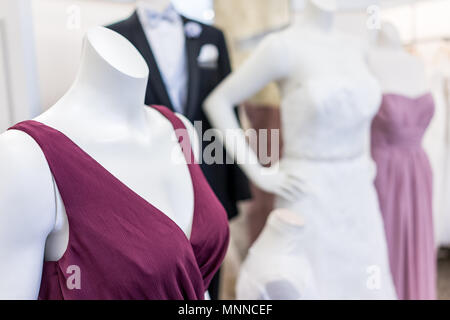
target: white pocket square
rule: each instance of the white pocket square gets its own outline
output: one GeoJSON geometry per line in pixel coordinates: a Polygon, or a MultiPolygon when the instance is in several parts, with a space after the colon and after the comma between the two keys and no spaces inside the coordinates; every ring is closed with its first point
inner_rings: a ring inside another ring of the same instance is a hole
{"type": "Polygon", "coordinates": [[[198,63],[201,67],[210,68],[216,68],[217,66],[219,55],[219,51],[217,47],[215,45],[211,44],[206,44],[201,47],[200,53],[197,59],[198,63]]]}

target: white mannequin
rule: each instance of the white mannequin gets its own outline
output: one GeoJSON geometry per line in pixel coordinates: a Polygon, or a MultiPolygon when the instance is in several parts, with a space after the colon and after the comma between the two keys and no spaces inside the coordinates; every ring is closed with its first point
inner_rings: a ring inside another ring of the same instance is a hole
{"type": "Polygon", "coordinates": [[[235,116],[231,111],[233,106],[252,96],[269,83],[273,81],[281,81],[286,78],[299,83],[319,74],[327,74],[339,71],[334,63],[322,63],[328,59],[322,46],[307,46],[308,42],[312,40],[339,46],[343,36],[332,30],[337,5],[335,0],[311,0],[306,2],[295,0],[293,4],[293,22],[290,27],[276,35],[268,36],[254,53],[242,66],[215,89],[205,102],[204,109],[213,126],[224,133],[228,129],[234,130],[236,137],[233,145],[232,139],[227,139],[224,144],[228,153],[237,160],[242,169],[251,180],[263,190],[274,193],[288,200],[293,201],[298,198],[302,188],[301,181],[293,175],[280,170],[275,173],[270,169],[262,167],[258,162],[256,155],[245,141],[245,137],[242,131],[238,132],[239,125],[235,116]],[[296,55],[295,60],[300,62],[300,66],[295,66],[288,52],[279,51],[279,42],[281,37],[295,47],[296,55]],[[313,58],[313,66],[307,60],[313,58]],[[306,65],[301,65],[303,60],[306,65]]]}
{"type": "MultiPolygon", "coordinates": [[[[88,31],[85,41],[79,73],[71,89],[48,111],[39,116],[36,120],[61,131],[121,181],[176,222],[189,238],[192,223],[194,199],[191,179],[185,162],[168,161],[174,154],[182,159],[182,154],[170,122],[157,111],[143,106],[149,69],[144,60],[133,46],[123,37],[109,29],[98,27],[88,31]]],[[[42,151],[31,137],[20,131],[10,130],[0,136],[0,299],[36,299],[39,291],[43,259],[56,262],[67,249],[69,227],[63,204],[42,151]]],[[[196,141],[195,130],[186,118],[180,116],[190,132],[192,142],[196,141]]]]}
{"type": "Polygon", "coordinates": [[[367,149],[371,121],[377,110],[381,96],[379,86],[367,68],[365,47],[359,40],[335,30],[334,21],[337,5],[333,0],[309,0],[304,8],[303,2],[293,1],[294,14],[292,26],[282,31],[268,36],[243,65],[220,84],[205,102],[204,109],[213,126],[222,132],[226,149],[252,181],[262,189],[276,194],[275,208],[284,210],[275,216],[279,219],[291,212],[301,217],[305,224],[290,234],[281,232],[273,233],[270,222],[252,247],[243,267],[244,273],[238,280],[238,299],[258,299],[254,292],[266,292],[269,298],[279,297],[275,292],[281,292],[285,298],[300,299],[389,299],[395,297],[389,266],[383,223],[373,182],[374,166],[367,149]],[[255,154],[249,146],[233,112],[233,106],[243,102],[273,80],[278,83],[281,94],[281,124],[283,139],[283,156],[277,168],[265,168],[258,164],[255,154]],[[369,272],[374,265],[379,273],[376,285],[372,286],[369,272]],[[272,245],[274,236],[280,238],[272,245]],[[281,270],[273,276],[272,270],[281,270]],[[234,134],[234,142],[229,135],[234,134]]]}
{"type": "Polygon", "coordinates": [[[370,53],[368,61],[371,70],[378,80],[384,93],[392,93],[407,96],[412,98],[420,96],[429,91],[428,85],[426,79],[426,74],[425,67],[421,60],[405,51],[403,47],[399,34],[395,26],[390,23],[385,22],[378,33],[375,44],[370,53]]]}

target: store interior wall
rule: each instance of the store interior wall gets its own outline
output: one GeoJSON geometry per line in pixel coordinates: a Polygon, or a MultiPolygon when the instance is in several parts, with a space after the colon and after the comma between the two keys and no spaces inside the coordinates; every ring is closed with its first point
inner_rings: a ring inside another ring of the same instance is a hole
{"type": "Polygon", "coordinates": [[[40,110],[40,103],[36,68],[35,51],[33,37],[32,15],[29,5],[31,0],[16,0],[14,1],[0,1],[0,130],[3,131],[8,128],[11,124],[36,116],[40,110]]]}
{"type": "Polygon", "coordinates": [[[90,27],[98,25],[104,25],[125,18],[133,11],[134,3],[117,3],[105,1],[41,0],[32,0],[33,23],[35,36],[37,61],[42,105],[43,111],[53,105],[69,88],[75,78],[81,53],[83,36],[90,27]]]}
{"type": "MultiPolygon", "coordinates": [[[[45,110],[54,104],[69,88],[75,77],[81,52],[83,36],[89,28],[99,25],[105,25],[128,17],[133,11],[135,7],[135,1],[80,0],[32,0],[33,26],[35,39],[37,62],[42,110],[45,110]]],[[[212,13],[212,0],[194,0],[186,1],[174,0],[174,4],[180,12],[189,17],[193,17],[206,23],[211,23],[214,17],[212,13]]]]}
{"type": "MultiPolygon", "coordinates": [[[[4,29],[0,34],[1,41],[0,64],[0,129],[4,130],[10,124],[36,115],[55,103],[70,86],[75,76],[80,54],[83,35],[88,28],[97,25],[104,25],[124,18],[130,14],[134,7],[134,1],[82,0],[8,0],[1,3],[0,17],[1,25],[8,23],[8,31],[15,36],[9,36],[8,51],[6,51],[4,29]],[[21,15],[14,15],[11,6],[21,7],[21,15]],[[6,69],[15,69],[13,74],[6,69]],[[8,15],[8,21],[2,15],[8,15]]],[[[337,26],[344,30],[362,35],[367,31],[366,25],[370,16],[365,10],[373,4],[382,3],[382,18],[393,22],[399,29],[405,43],[420,39],[433,39],[450,33],[450,20],[448,16],[450,0],[418,1],[395,0],[391,1],[375,1],[361,0],[349,2],[340,0],[340,5],[347,10],[340,14],[337,21],[337,26]],[[433,16],[433,23],[429,23],[429,18],[433,16]]],[[[194,0],[188,1],[174,0],[176,7],[185,14],[212,24],[215,16],[223,16],[223,12],[213,12],[213,0],[194,0]]],[[[432,60],[439,43],[431,41],[427,44],[420,45],[420,49],[425,59],[432,60]]],[[[221,8],[228,6],[228,10],[239,3],[224,1],[221,8]]],[[[289,23],[283,8],[275,14],[281,13],[279,21],[285,20],[289,23]]],[[[245,24],[245,20],[232,22],[237,26],[245,24]]],[[[283,0],[281,7],[290,1],[283,0]]],[[[234,42],[229,45],[233,48],[234,42]]],[[[257,0],[253,6],[257,6],[257,0]]]]}
{"type": "MultiPolygon", "coordinates": [[[[70,87],[75,75],[81,50],[82,38],[87,29],[96,25],[104,25],[125,18],[133,11],[135,1],[75,0],[32,0],[33,25],[35,40],[41,102],[43,110],[55,103],[60,96],[70,87]]],[[[367,33],[367,24],[370,17],[364,8],[368,8],[368,1],[364,0],[352,1],[351,8],[347,2],[340,1],[342,7],[352,9],[343,11],[338,17],[336,24],[340,29],[365,37],[367,33]]],[[[421,33],[417,36],[425,36],[433,33],[433,25],[440,30],[443,24],[446,28],[450,20],[445,18],[445,10],[442,6],[448,5],[448,1],[438,1],[443,5],[429,5],[424,2],[419,10],[424,17],[434,14],[441,24],[426,24],[426,18],[419,17],[417,27],[421,33]]],[[[196,3],[183,1],[175,1],[177,8],[185,14],[205,21],[214,17],[212,0],[195,0],[196,3]]],[[[412,39],[410,21],[411,10],[406,6],[382,11],[384,15],[398,26],[406,42],[412,39]]],[[[276,12],[280,17],[277,22],[285,20],[288,24],[288,15],[284,12],[287,1],[281,1],[281,9],[276,12]]],[[[216,5],[216,10],[227,7],[233,8],[234,1],[224,1],[227,3],[216,5]]],[[[249,0],[246,7],[253,7],[257,12],[258,1],[251,5],[249,0]]],[[[216,16],[220,17],[224,16],[224,12],[215,12],[216,16]]],[[[232,23],[239,25],[239,18],[232,23]]],[[[246,20],[241,20],[242,25],[246,25],[246,20]]],[[[234,42],[229,46],[234,47],[234,42]]]]}

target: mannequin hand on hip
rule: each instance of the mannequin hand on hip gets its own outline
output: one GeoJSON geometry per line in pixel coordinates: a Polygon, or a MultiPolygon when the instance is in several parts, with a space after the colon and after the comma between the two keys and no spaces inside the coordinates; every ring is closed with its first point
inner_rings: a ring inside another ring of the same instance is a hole
{"type": "Polygon", "coordinates": [[[254,184],[264,191],[275,194],[283,198],[288,201],[293,202],[299,199],[303,192],[304,188],[303,182],[300,177],[297,176],[288,172],[278,165],[273,168],[266,168],[264,167],[260,168],[259,172],[250,177],[254,184]]]}

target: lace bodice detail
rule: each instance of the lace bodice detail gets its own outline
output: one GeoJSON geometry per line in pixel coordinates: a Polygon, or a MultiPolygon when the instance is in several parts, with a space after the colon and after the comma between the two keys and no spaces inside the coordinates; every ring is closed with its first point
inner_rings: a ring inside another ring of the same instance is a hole
{"type": "Polygon", "coordinates": [[[284,158],[308,158],[316,160],[325,159],[342,159],[355,157],[363,152],[367,145],[371,122],[379,107],[381,96],[380,90],[376,80],[367,73],[355,78],[340,76],[309,80],[305,85],[285,91],[281,109],[282,117],[282,128],[285,141],[285,149],[284,158]]]}

